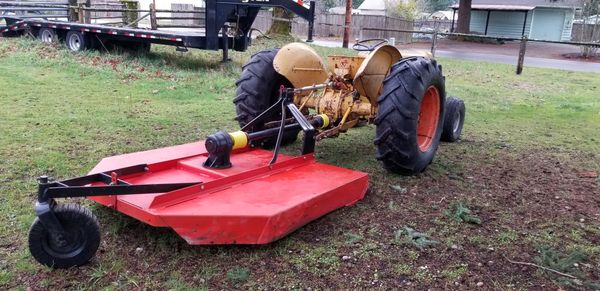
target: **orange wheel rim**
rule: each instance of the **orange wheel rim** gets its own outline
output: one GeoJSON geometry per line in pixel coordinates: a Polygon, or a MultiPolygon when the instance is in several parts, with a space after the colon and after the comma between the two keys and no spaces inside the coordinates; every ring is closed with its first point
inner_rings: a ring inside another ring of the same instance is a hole
{"type": "Polygon", "coordinates": [[[436,133],[440,115],[440,97],[438,89],[434,86],[427,87],[427,89],[421,103],[417,126],[417,143],[420,151],[424,152],[428,151],[433,143],[436,133]]]}

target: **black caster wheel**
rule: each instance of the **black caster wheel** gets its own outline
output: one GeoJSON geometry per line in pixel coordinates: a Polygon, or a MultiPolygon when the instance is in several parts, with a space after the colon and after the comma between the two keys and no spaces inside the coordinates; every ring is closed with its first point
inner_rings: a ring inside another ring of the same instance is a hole
{"type": "Polygon", "coordinates": [[[52,235],[38,218],[35,219],[29,231],[28,243],[31,254],[38,262],[49,267],[56,268],[67,268],[82,265],[86,263],[95,255],[100,243],[100,234],[99,225],[97,219],[90,210],[78,204],[59,204],[52,207],[54,214],[64,229],[64,233],[52,235]]]}

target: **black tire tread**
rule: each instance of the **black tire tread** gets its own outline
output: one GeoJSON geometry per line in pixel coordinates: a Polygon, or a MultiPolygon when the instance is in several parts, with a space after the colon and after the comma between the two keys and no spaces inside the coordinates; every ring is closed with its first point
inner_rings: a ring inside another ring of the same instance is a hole
{"type": "MultiPolygon", "coordinates": [[[[276,102],[279,97],[277,94],[278,87],[281,83],[290,86],[289,81],[274,70],[273,63],[274,59],[279,49],[268,49],[256,53],[252,55],[250,60],[242,67],[242,72],[240,77],[235,83],[237,87],[236,96],[233,101],[236,108],[236,118],[241,128],[257,116],[276,102]]],[[[290,143],[296,140],[299,132],[286,132],[283,137],[282,144],[290,143]]],[[[274,139],[270,139],[263,142],[263,146],[268,147],[274,145],[274,139]]],[[[267,121],[279,120],[279,116],[273,116],[267,121]]],[[[261,126],[250,129],[250,131],[262,130],[261,126]]]]}
{"type": "Polygon", "coordinates": [[[441,140],[447,142],[455,142],[459,140],[462,130],[464,124],[465,112],[465,106],[463,101],[456,97],[449,96],[446,101],[446,112],[444,120],[444,125],[441,140]],[[457,109],[460,113],[460,118],[458,131],[455,134],[454,129],[454,119],[457,109]]]}
{"type": "Polygon", "coordinates": [[[441,132],[442,119],[438,125],[437,137],[425,157],[421,157],[416,142],[416,127],[421,100],[426,89],[432,84],[437,86],[442,99],[440,120],[443,115],[445,94],[444,79],[441,68],[436,61],[419,57],[408,57],[393,65],[389,74],[383,82],[382,92],[378,98],[378,114],[374,121],[377,128],[374,143],[377,147],[376,158],[383,162],[384,168],[405,175],[413,175],[421,172],[430,164],[437,149],[441,132]]]}
{"type": "Polygon", "coordinates": [[[61,223],[68,221],[75,221],[83,227],[87,236],[87,245],[80,253],[73,257],[67,258],[56,258],[44,251],[41,241],[46,234],[46,230],[37,217],[30,227],[28,240],[29,244],[29,249],[33,257],[40,263],[49,267],[56,268],[66,268],[83,265],[89,261],[95,254],[100,244],[100,227],[96,216],[88,209],[78,204],[58,204],[54,206],[53,211],[61,223]]]}

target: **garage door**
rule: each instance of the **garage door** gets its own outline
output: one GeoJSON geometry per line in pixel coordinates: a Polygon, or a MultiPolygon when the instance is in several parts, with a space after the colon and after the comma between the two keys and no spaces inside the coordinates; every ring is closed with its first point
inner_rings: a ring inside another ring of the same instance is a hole
{"type": "Polygon", "coordinates": [[[540,8],[534,10],[534,14],[530,38],[559,41],[561,38],[564,26],[565,14],[564,10],[554,9],[538,9],[540,8]]]}

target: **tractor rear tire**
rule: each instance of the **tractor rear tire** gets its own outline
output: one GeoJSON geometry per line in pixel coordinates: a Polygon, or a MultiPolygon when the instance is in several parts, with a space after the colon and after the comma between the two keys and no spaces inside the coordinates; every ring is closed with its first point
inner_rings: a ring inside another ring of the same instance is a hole
{"type": "Polygon", "coordinates": [[[441,140],[447,142],[455,142],[460,139],[461,134],[464,123],[465,115],[465,106],[463,101],[455,97],[449,96],[446,101],[446,111],[444,121],[443,134],[442,132],[441,140]]]}
{"type": "Polygon", "coordinates": [[[376,136],[374,142],[377,148],[376,158],[382,162],[385,169],[404,175],[412,175],[422,173],[432,161],[439,145],[443,127],[445,100],[445,79],[442,74],[441,68],[435,60],[419,57],[410,57],[402,60],[392,66],[391,71],[384,81],[381,95],[378,98],[378,114],[375,120],[376,128],[376,136]]]}
{"type": "MultiPolygon", "coordinates": [[[[240,78],[236,83],[237,88],[234,102],[237,115],[236,119],[241,128],[278,101],[280,86],[292,87],[291,83],[283,76],[276,72],[273,66],[274,59],[279,49],[270,49],[261,51],[253,55],[248,63],[243,66],[240,78]]],[[[294,142],[297,138],[299,130],[294,131],[286,131],[282,140],[282,144],[286,144],[294,142]]],[[[262,141],[259,145],[269,148],[274,146],[277,137],[273,137],[262,141]]],[[[281,117],[280,113],[268,117],[265,122],[276,121],[280,121],[281,117]]],[[[264,129],[264,122],[249,129],[249,133],[264,129]]],[[[286,117],[292,117],[288,110],[286,117]]]]}
{"type": "Polygon", "coordinates": [[[38,218],[35,219],[29,231],[28,241],[30,253],[40,263],[52,268],[68,268],[85,264],[95,255],[100,243],[100,231],[97,219],[90,210],[78,204],[58,204],[53,207],[53,212],[65,230],[65,235],[60,243],[51,239],[47,229],[38,218]]]}

